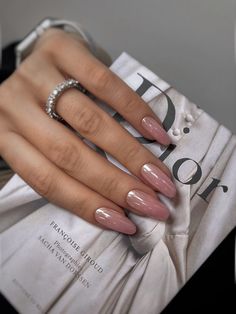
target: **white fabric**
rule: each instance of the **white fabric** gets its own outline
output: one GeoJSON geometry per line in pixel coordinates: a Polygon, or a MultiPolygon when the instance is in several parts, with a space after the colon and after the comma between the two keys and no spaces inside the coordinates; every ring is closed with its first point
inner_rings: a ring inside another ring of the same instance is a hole
{"type": "MultiPolygon", "coordinates": [[[[156,314],[160,312],[233,228],[236,224],[236,187],[235,183],[236,159],[236,138],[231,132],[145,67],[126,53],[122,54],[110,68],[135,90],[143,83],[140,74],[155,84],[171,98],[175,106],[176,117],[169,133],[176,147],[164,161],[173,171],[173,166],[180,158],[191,158],[200,165],[202,172],[200,180],[191,186],[175,180],[179,196],[178,201],[174,202],[160,195],[171,211],[171,219],[166,223],[129,213],[129,217],[138,225],[138,233],[134,236],[129,236],[108,230],[104,230],[90,224],[65,210],[48,203],[36,193],[16,175],[12,178],[0,192],[1,268],[1,291],[20,313],[28,314],[41,313],[57,314],[62,313],[76,314],[99,313],[105,314],[110,313],[118,314],[122,313],[139,314],[143,313],[156,314]],[[212,182],[213,178],[220,180],[220,184],[227,186],[228,190],[225,194],[221,186],[216,188],[209,194],[206,202],[200,195],[212,182]],[[53,227],[52,222],[56,223],[74,242],[74,247],[53,227]],[[97,264],[98,270],[83,258],[82,251],[86,251],[97,264]],[[67,268],[69,258],[71,266],[80,272],[81,276],[77,279],[72,269],[67,268]],[[189,126],[190,132],[186,134],[182,130],[189,126]],[[59,242],[64,252],[57,247],[55,241],[59,242]]],[[[142,97],[163,120],[167,109],[165,95],[152,86],[142,97]]],[[[180,181],[185,182],[190,180],[196,170],[196,163],[189,161],[184,164],[179,171],[180,181]]],[[[163,153],[162,147],[156,143],[144,145],[158,156],[163,153]]],[[[138,133],[126,122],[121,123],[136,137],[138,133]]],[[[108,156],[110,161],[121,167],[115,160],[108,156]]],[[[99,104],[111,113],[106,106],[99,104]]]]}

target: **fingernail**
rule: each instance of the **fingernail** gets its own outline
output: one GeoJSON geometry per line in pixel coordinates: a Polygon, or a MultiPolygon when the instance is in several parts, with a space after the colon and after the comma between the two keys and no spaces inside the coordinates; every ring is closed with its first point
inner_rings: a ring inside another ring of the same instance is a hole
{"type": "Polygon", "coordinates": [[[95,217],[96,221],[100,223],[104,226],[115,231],[121,232],[127,234],[134,234],[136,231],[136,225],[130,221],[127,217],[121,214],[114,210],[106,208],[98,208],[95,213],[95,217]]]}
{"type": "Polygon", "coordinates": [[[148,131],[151,136],[158,142],[163,145],[169,145],[171,142],[171,140],[167,133],[163,128],[154,118],[150,117],[144,117],[142,120],[142,125],[146,131],[148,131]]]}
{"type": "Polygon", "coordinates": [[[127,198],[126,199],[129,206],[135,209],[141,213],[139,214],[143,214],[159,220],[165,220],[167,219],[169,215],[169,211],[167,207],[159,201],[152,196],[146,193],[139,190],[132,190],[127,194],[127,198]]]}
{"type": "Polygon", "coordinates": [[[171,198],[175,196],[176,194],[176,188],[174,184],[168,176],[156,166],[152,164],[146,164],[142,166],[141,171],[141,175],[153,186],[159,191],[166,196],[171,198]]]}

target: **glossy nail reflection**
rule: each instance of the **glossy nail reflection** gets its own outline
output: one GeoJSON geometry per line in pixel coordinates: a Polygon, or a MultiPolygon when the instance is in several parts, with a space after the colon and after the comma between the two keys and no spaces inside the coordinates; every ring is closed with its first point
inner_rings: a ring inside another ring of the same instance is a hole
{"type": "Polygon", "coordinates": [[[113,230],[127,234],[133,234],[136,232],[136,228],[135,224],[130,221],[127,217],[114,210],[106,208],[98,208],[95,213],[95,217],[96,221],[108,228],[113,230]]]}
{"type": "Polygon", "coordinates": [[[171,139],[163,128],[154,118],[150,117],[144,117],[142,120],[142,125],[145,130],[149,132],[149,133],[155,140],[161,144],[165,145],[169,145],[171,143],[171,139]]]}
{"type": "Polygon", "coordinates": [[[169,212],[168,208],[157,199],[150,195],[146,193],[139,190],[132,190],[127,194],[127,198],[126,198],[128,205],[134,209],[135,209],[141,214],[155,218],[159,220],[165,220],[169,217],[169,212]]]}
{"type": "Polygon", "coordinates": [[[163,194],[171,198],[175,196],[176,194],[176,188],[174,184],[168,176],[160,169],[156,166],[152,164],[145,164],[141,169],[141,175],[154,187],[163,194]]]}

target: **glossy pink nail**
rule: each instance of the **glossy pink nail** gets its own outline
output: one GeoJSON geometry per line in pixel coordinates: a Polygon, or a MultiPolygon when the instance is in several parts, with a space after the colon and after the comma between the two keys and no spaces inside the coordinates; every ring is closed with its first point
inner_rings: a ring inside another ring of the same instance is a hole
{"type": "Polygon", "coordinates": [[[156,199],[152,196],[146,193],[139,190],[132,190],[127,194],[127,198],[126,198],[128,205],[134,209],[135,209],[141,214],[160,220],[165,220],[169,217],[169,212],[168,208],[157,199],[156,199]]]}
{"type": "Polygon", "coordinates": [[[156,166],[152,164],[146,164],[142,166],[141,170],[141,174],[146,181],[147,181],[155,188],[163,194],[171,198],[175,196],[176,194],[176,188],[174,184],[168,176],[161,170],[156,166]]]}
{"type": "Polygon", "coordinates": [[[136,228],[135,224],[130,221],[127,217],[114,210],[106,208],[100,208],[96,210],[95,214],[95,218],[97,222],[110,229],[127,234],[133,234],[136,232],[136,228]]]}
{"type": "Polygon", "coordinates": [[[163,128],[154,118],[150,117],[144,117],[142,120],[142,125],[145,130],[159,143],[167,146],[168,145],[171,143],[171,139],[163,128]]]}

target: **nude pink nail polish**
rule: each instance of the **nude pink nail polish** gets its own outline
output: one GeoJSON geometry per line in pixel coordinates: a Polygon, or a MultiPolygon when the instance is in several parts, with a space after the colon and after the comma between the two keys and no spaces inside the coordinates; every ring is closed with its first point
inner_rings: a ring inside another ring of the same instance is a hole
{"type": "Polygon", "coordinates": [[[143,177],[145,179],[155,188],[163,194],[171,198],[175,196],[176,194],[176,188],[174,184],[168,176],[161,170],[156,166],[152,164],[146,164],[142,166],[141,170],[141,174],[143,177]]]}
{"type": "Polygon", "coordinates": [[[113,230],[127,234],[134,234],[136,231],[136,225],[125,216],[114,210],[106,208],[98,208],[95,212],[95,217],[96,221],[108,228],[113,230]]]}
{"type": "Polygon", "coordinates": [[[149,132],[150,135],[158,142],[163,145],[169,145],[171,142],[171,140],[167,133],[163,128],[154,118],[150,117],[144,117],[141,122],[144,129],[149,132]]]}
{"type": "Polygon", "coordinates": [[[126,202],[127,200],[128,205],[142,214],[160,220],[165,220],[169,217],[169,212],[168,208],[157,199],[156,199],[152,196],[142,191],[138,190],[131,190],[127,195],[126,202]]]}

